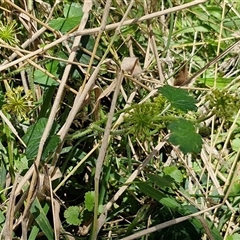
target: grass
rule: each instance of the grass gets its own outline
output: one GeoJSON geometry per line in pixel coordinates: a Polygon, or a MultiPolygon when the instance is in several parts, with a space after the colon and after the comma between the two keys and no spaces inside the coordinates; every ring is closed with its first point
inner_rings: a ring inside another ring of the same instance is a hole
{"type": "Polygon", "coordinates": [[[16,2],[5,0],[0,8],[0,39],[1,55],[0,60],[1,82],[0,103],[1,107],[0,156],[0,194],[1,198],[0,219],[1,239],[209,239],[237,239],[239,235],[238,207],[239,203],[239,96],[238,65],[239,31],[238,26],[240,5],[229,0],[221,1],[129,1],[72,1],[16,2]]]}

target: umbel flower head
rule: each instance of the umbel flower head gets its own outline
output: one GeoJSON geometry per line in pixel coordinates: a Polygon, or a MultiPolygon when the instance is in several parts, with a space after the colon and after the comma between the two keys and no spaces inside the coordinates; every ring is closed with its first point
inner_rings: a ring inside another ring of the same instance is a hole
{"type": "Polygon", "coordinates": [[[217,89],[214,89],[208,96],[207,94],[206,100],[209,100],[209,108],[213,110],[210,110],[219,117],[221,117],[225,119],[231,118],[234,114],[236,114],[239,109],[240,99],[238,95],[233,93],[232,94],[225,89],[221,90],[217,89]]]}
{"type": "Polygon", "coordinates": [[[5,105],[4,103],[2,107],[3,111],[4,111],[13,115],[20,121],[29,119],[28,115],[32,108],[32,105],[30,105],[33,99],[32,93],[30,90],[25,94],[23,94],[24,88],[20,86],[16,87],[18,88],[14,88],[10,90],[8,90],[5,94],[5,105]]]}
{"type": "Polygon", "coordinates": [[[10,22],[12,23],[4,24],[1,20],[0,23],[0,39],[6,43],[12,46],[13,46],[17,45],[18,41],[17,37],[16,39],[16,34],[18,33],[17,24],[15,21],[10,22]]]}

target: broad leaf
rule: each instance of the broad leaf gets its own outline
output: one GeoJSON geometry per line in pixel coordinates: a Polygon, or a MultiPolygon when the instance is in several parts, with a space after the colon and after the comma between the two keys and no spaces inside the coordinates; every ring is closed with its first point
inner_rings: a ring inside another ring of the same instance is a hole
{"type": "Polygon", "coordinates": [[[69,4],[65,4],[64,6],[63,13],[65,18],[80,17],[82,17],[83,13],[82,11],[82,7],[79,3],[75,3],[73,2],[69,4]]]}
{"type": "Polygon", "coordinates": [[[71,3],[73,4],[65,4],[63,12],[64,14],[64,18],[60,18],[54,19],[49,22],[49,26],[50,26],[56,30],[58,30],[64,33],[69,31],[75,27],[79,24],[81,19],[83,15],[82,8],[80,4],[76,3],[71,3]]]}
{"type": "Polygon", "coordinates": [[[171,130],[171,134],[169,138],[169,143],[170,141],[173,145],[177,145],[184,154],[192,152],[193,153],[199,153],[201,150],[202,144],[202,140],[200,135],[196,133],[193,123],[184,119],[180,119],[178,120],[173,122],[168,125],[169,129],[171,130]]]}
{"type": "Polygon", "coordinates": [[[44,86],[57,86],[60,84],[57,81],[47,75],[41,71],[39,70],[35,70],[34,73],[34,83],[37,84],[44,86]]]}
{"type": "Polygon", "coordinates": [[[77,206],[71,206],[67,208],[64,212],[64,216],[68,224],[77,226],[78,225],[81,223],[82,219],[79,218],[80,214],[80,208],[77,206]]]}
{"type": "Polygon", "coordinates": [[[185,112],[190,111],[195,111],[197,110],[197,106],[195,105],[197,102],[197,100],[191,96],[189,94],[186,90],[180,88],[176,88],[168,85],[166,85],[159,89],[159,91],[160,93],[169,100],[172,105],[172,106],[185,112]]]}

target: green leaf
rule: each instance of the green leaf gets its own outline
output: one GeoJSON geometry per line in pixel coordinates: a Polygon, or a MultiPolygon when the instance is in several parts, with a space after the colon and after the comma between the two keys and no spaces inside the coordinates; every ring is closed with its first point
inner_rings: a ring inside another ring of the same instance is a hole
{"type": "Polygon", "coordinates": [[[178,183],[184,182],[183,181],[183,176],[180,170],[175,166],[167,166],[169,167],[165,167],[163,171],[167,176],[164,177],[170,176],[173,179],[178,183]]]}
{"type": "Polygon", "coordinates": [[[209,32],[209,29],[203,26],[197,26],[193,28],[192,26],[190,27],[186,27],[182,28],[179,30],[174,32],[173,35],[173,36],[176,35],[188,33],[194,33],[194,31],[199,32],[209,32]]]}
{"type": "Polygon", "coordinates": [[[28,240],[35,240],[36,239],[38,234],[40,230],[40,228],[36,226],[33,226],[31,230],[31,232],[28,238],[28,240]]]}
{"type": "Polygon", "coordinates": [[[79,3],[75,3],[73,2],[69,4],[65,4],[64,6],[63,13],[65,18],[80,17],[82,17],[83,14],[82,7],[79,3]]]}
{"type": "Polygon", "coordinates": [[[139,188],[141,192],[154,199],[158,201],[164,197],[166,196],[158,190],[157,190],[150,185],[150,183],[144,182],[138,182],[140,183],[136,183],[136,184],[139,188]]]}
{"type": "Polygon", "coordinates": [[[149,216],[149,212],[151,208],[151,204],[144,204],[138,211],[135,217],[132,222],[128,225],[128,229],[127,230],[126,235],[129,235],[137,225],[143,221],[149,216]]]}
{"type": "Polygon", "coordinates": [[[73,4],[66,4],[63,11],[64,13],[64,17],[66,18],[59,18],[52,20],[49,22],[49,26],[53,28],[62,32],[63,33],[68,32],[79,24],[83,15],[82,8],[80,4],[76,3],[71,3],[73,4]]]}
{"type": "Polygon", "coordinates": [[[0,91],[0,110],[2,107],[4,103],[5,105],[5,100],[4,95],[2,91],[0,91]]]}
{"type": "Polygon", "coordinates": [[[54,60],[52,61],[51,61],[45,64],[46,69],[52,74],[57,77],[58,77],[57,70],[58,72],[59,61],[54,60]]]}
{"type": "Polygon", "coordinates": [[[0,213],[0,224],[1,224],[5,222],[5,218],[1,210],[0,213]]]}
{"type": "Polygon", "coordinates": [[[39,70],[35,70],[34,73],[34,83],[37,84],[44,86],[57,86],[60,84],[57,81],[47,75],[41,71],[39,70]]]}
{"type": "Polygon", "coordinates": [[[197,106],[194,104],[197,103],[197,100],[191,96],[189,94],[186,90],[180,88],[176,88],[168,85],[166,85],[159,89],[159,91],[160,93],[169,100],[172,105],[172,106],[185,112],[189,111],[195,111],[197,110],[197,106]]]}
{"type": "Polygon", "coordinates": [[[147,174],[147,177],[158,186],[161,188],[168,187],[172,187],[174,182],[174,178],[173,178],[170,176],[169,175],[165,176],[160,176],[152,174],[147,174]]]}
{"type": "Polygon", "coordinates": [[[184,154],[192,152],[193,153],[199,153],[201,150],[202,144],[202,140],[200,135],[196,133],[193,123],[184,119],[178,119],[178,120],[171,123],[168,126],[171,131],[171,133],[169,139],[169,143],[170,141],[173,145],[177,145],[184,154]]]}
{"type": "Polygon", "coordinates": [[[93,191],[88,191],[90,192],[86,192],[85,195],[85,206],[88,211],[93,211],[94,207],[95,192],[93,191]]]}
{"type": "Polygon", "coordinates": [[[239,233],[235,233],[232,235],[227,236],[226,240],[239,240],[240,238],[240,234],[239,233]]]}
{"type": "Polygon", "coordinates": [[[64,212],[64,216],[68,224],[77,226],[78,225],[82,222],[82,219],[79,218],[80,214],[80,208],[77,206],[71,206],[67,208],[64,212]]]}
{"type": "Polygon", "coordinates": [[[171,208],[172,209],[179,208],[181,206],[175,199],[171,198],[162,198],[160,201],[160,203],[167,207],[171,208]]]}
{"type": "MultiPolygon", "coordinates": [[[[46,125],[47,123],[47,119],[45,118],[40,118],[37,122],[29,127],[26,134],[23,136],[23,140],[26,145],[27,145],[26,152],[26,158],[30,160],[36,157],[37,154],[40,141],[46,125]]],[[[46,159],[50,153],[54,152],[60,142],[60,140],[59,136],[53,134],[56,132],[57,128],[58,127],[56,123],[54,123],[50,135],[47,140],[44,146],[44,150],[42,155],[42,159],[46,159]]]]}
{"type": "Polygon", "coordinates": [[[215,78],[208,77],[206,78],[198,78],[198,81],[203,83],[208,86],[213,87],[216,81],[216,88],[218,89],[222,89],[228,85],[229,83],[233,81],[234,77],[226,78],[222,77],[218,77],[215,82],[215,78]]]}
{"type": "Polygon", "coordinates": [[[237,180],[236,183],[235,181],[231,189],[230,194],[232,196],[236,195],[236,196],[240,194],[240,184],[237,180]]]}
{"type": "Polygon", "coordinates": [[[47,239],[51,240],[51,239],[53,240],[54,238],[53,230],[49,221],[47,217],[46,216],[46,211],[45,213],[38,199],[36,198],[33,202],[32,207],[31,205],[30,212],[31,212],[33,216],[35,221],[46,237],[47,239]]]}
{"type": "Polygon", "coordinates": [[[232,140],[231,143],[232,150],[237,152],[239,150],[240,146],[240,138],[236,138],[232,140]]]}
{"type": "Polygon", "coordinates": [[[63,33],[65,33],[69,31],[78,25],[80,21],[80,18],[78,17],[74,17],[70,18],[66,18],[68,19],[62,18],[58,18],[50,21],[49,23],[50,27],[54,28],[53,29],[61,31],[63,33]]]}

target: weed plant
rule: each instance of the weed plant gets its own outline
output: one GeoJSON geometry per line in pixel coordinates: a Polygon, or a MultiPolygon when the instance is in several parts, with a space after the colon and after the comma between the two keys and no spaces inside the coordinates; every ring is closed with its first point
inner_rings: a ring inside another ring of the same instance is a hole
{"type": "Polygon", "coordinates": [[[240,129],[239,113],[239,27],[240,2],[228,0],[163,1],[149,0],[51,1],[3,0],[0,9],[0,177],[0,239],[150,239],[239,239],[239,193],[240,189],[239,178],[240,129]]]}

